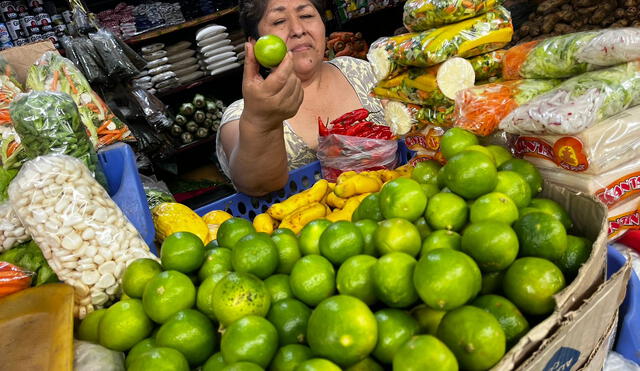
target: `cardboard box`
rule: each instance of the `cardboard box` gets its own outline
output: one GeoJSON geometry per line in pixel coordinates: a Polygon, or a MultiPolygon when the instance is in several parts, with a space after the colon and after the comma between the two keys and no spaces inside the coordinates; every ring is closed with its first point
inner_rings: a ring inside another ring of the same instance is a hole
{"type": "Polygon", "coordinates": [[[30,66],[37,60],[47,51],[58,51],[50,41],[44,41],[7,49],[0,52],[0,56],[4,57],[15,70],[19,82],[24,85],[26,80],[27,74],[30,66]]]}

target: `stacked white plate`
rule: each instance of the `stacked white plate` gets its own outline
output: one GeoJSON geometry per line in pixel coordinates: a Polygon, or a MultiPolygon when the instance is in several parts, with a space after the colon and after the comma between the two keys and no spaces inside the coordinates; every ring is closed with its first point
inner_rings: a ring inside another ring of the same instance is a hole
{"type": "Polygon", "coordinates": [[[181,41],[166,48],[168,55],[167,56],[172,66],[171,70],[175,75],[179,82],[179,85],[183,85],[197,80],[203,77],[206,74],[200,70],[196,56],[196,52],[193,48],[192,43],[188,41],[181,41]]]}
{"type": "Polygon", "coordinates": [[[237,61],[237,56],[228,34],[226,31],[226,27],[214,24],[201,28],[196,34],[196,39],[201,67],[208,75],[215,75],[241,66],[237,61]]]}
{"type": "Polygon", "coordinates": [[[163,43],[154,43],[141,48],[142,56],[148,63],[140,74],[132,82],[134,87],[142,88],[153,94],[167,90],[179,86],[179,81],[172,70],[173,68],[169,54],[163,43]]]}

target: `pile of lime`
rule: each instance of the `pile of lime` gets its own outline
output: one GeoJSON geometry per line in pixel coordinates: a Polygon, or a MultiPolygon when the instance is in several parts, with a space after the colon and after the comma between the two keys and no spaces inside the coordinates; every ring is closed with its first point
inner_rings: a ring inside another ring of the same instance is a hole
{"type": "Polygon", "coordinates": [[[461,129],[450,129],[442,138],[441,146],[448,163],[442,166],[432,160],[417,164],[410,177],[394,179],[363,201],[350,221],[331,222],[321,218],[310,223],[297,235],[286,229],[278,229],[271,235],[257,232],[248,220],[232,218],[220,225],[217,240],[205,246],[199,238],[189,232],[178,232],[168,237],[161,246],[161,264],[149,259],[136,260],[124,271],[122,301],[88,315],[78,328],[78,337],[125,353],[128,370],[260,370],[330,371],[335,370],[485,370],[491,368],[530,328],[554,310],[554,296],[576,276],[579,268],[590,256],[592,242],[576,235],[570,216],[558,202],[538,196],[543,182],[536,168],[524,160],[514,158],[501,146],[480,146],[476,137],[461,129]]]}

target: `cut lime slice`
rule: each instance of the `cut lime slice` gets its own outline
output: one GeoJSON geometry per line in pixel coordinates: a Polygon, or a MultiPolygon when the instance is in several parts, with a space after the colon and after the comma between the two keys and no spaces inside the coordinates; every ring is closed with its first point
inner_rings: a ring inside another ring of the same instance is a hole
{"type": "Polygon", "coordinates": [[[475,78],[475,74],[472,66],[470,62],[463,58],[455,57],[443,62],[439,68],[437,73],[436,80],[440,89],[445,96],[451,99],[455,99],[456,93],[461,90],[474,86],[475,78]]]}
{"type": "Polygon", "coordinates": [[[416,121],[411,114],[408,108],[402,103],[394,101],[387,102],[385,109],[385,119],[391,130],[394,135],[404,135],[409,132],[416,121]]]}

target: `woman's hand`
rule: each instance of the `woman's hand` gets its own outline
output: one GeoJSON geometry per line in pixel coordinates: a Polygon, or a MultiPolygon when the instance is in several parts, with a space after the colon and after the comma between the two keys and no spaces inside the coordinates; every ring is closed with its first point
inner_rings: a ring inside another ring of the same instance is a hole
{"type": "Polygon", "coordinates": [[[258,130],[270,131],[281,126],[283,121],[295,116],[303,100],[304,94],[300,80],[295,74],[293,68],[293,59],[289,51],[282,62],[264,79],[259,73],[259,66],[254,54],[253,44],[245,43],[246,55],[245,59],[242,90],[244,101],[243,117],[258,130]]]}

